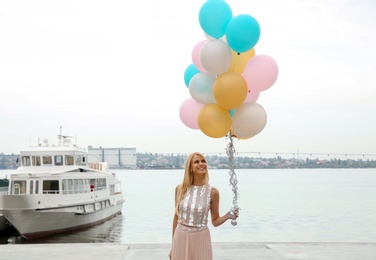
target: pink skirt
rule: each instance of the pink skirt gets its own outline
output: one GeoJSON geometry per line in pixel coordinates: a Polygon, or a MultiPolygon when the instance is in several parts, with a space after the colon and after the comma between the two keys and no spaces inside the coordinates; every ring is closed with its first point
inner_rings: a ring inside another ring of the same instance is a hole
{"type": "Polygon", "coordinates": [[[208,228],[198,231],[187,231],[182,229],[178,225],[175,231],[174,236],[172,243],[172,247],[171,260],[213,260],[212,251],[212,246],[210,232],[208,228]]]}

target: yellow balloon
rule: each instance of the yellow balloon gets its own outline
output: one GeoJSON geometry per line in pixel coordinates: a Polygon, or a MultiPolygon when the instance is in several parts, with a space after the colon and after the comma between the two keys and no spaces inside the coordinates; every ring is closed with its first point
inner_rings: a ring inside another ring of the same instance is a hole
{"type": "Polygon", "coordinates": [[[245,66],[250,59],[255,56],[255,50],[253,47],[252,49],[246,52],[242,53],[237,53],[232,50],[232,58],[230,66],[228,70],[228,72],[235,72],[241,74],[245,71],[244,70],[245,66]]]}
{"type": "Polygon", "coordinates": [[[226,72],[221,74],[218,78],[215,79],[213,86],[213,93],[216,100],[218,104],[227,109],[230,110],[240,107],[243,103],[247,96],[248,87],[246,82],[244,78],[240,74],[233,72],[226,72]]]}
{"type": "Polygon", "coordinates": [[[226,136],[230,130],[232,122],[229,112],[218,104],[208,104],[203,106],[199,112],[197,118],[199,127],[202,132],[206,135],[213,138],[220,138],[226,136]]]}

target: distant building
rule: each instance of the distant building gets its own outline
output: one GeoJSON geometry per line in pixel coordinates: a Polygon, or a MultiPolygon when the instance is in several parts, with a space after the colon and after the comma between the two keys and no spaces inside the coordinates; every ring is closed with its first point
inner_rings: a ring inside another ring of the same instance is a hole
{"type": "Polygon", "coordinates": [[[137,166],[137,161],[136,148],[101,148],[103,147],[95,148],[91,147],[93,146],[88,146],[88,162],[107,162],[110,168],[126,168],[135,169],[137,166]]]}

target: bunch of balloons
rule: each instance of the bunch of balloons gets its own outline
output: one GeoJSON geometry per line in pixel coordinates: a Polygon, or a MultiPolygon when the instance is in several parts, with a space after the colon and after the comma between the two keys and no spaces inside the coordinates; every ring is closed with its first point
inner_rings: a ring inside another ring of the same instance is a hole
{"type": "Polygon", "coordinates": [[[266,90],[274,84],[278,76],[278,66],[272,58],[266,55],[256,55],[254,47],[260,38],[260,27],[258,21],[253,17],[247,14],[233,15],[231,8],[225,0],[207,0],[199,10],[199,23],[206,37],[194,46],[191,53],[192,63],[188,65],[184,73],[184,80],[191,96],[181,104],[179,111],[181,121],[188,127],[194,129],[199,129],[206,135],[213,138],[220,138],[229,134],[240,139],[249,139],[261,132],[265,127],[267,118],[265,109],[256,102],[261,92],[266,90]]]}

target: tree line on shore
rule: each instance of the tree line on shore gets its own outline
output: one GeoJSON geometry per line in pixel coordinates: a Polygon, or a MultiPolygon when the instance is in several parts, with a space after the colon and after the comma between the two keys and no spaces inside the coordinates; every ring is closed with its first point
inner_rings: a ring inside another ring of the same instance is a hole
{"type": "MultiPolygon", "coordinates": [[[[307,158],[303,159],[291,158],[285,159],[280,156],[273,158],[250,157],[244,156],[234,156],[234,166],[238,169],[251,169],[296,168],[376,168],[376,160],[345,159],[338,159],[334,158],[328,159],[321,159],[317,158],[311,159],[307,158]]],[[[184,168],[184,165],[187,155],[160,154],[137,153],[137,168],[142,169],[177,169],[184,168]]],[[[229,169],[229,160],[227,156],[221,155],[206,155],[209,167],[221,169],[229,169]]]]}
{"type": "MultiPolygon", "coordinates": [[[[268,158],[245,156],[234,156],[234,166],[238,169],[263,169],[298,168],[376,168],[376,160],[370,159],[344,159],[330,158],[326,159],[312,158],[286,158],[282,158],[280,155],[273,158],[268,158]]],[[[171,154],[149,153],[136,153],[136,159],[137,157],[135,168],[140,169],[183,169],[187,154],[171,154]]],[[[228,169],[229,165],[229,160],[227,156],[223,155],[206,155],[209,167],[220,169],[228,169]]],[[[19,161],[19,155],[12,154],[8,155],[4,154],[0,154],[0,169],[15,169],[20,166],[19,161]]]]}

